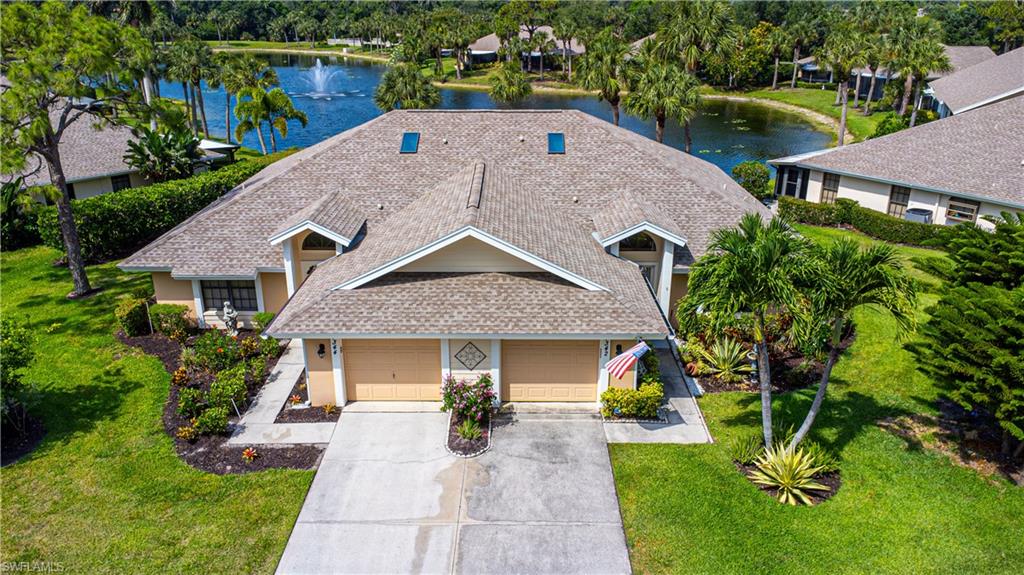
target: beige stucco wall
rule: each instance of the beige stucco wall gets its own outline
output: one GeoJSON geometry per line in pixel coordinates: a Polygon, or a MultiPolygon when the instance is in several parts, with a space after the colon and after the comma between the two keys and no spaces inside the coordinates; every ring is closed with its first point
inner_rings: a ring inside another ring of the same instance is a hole
{"type": "MultiPolygon", "coordinates": [[[[108,176],[101,177],[73,182],[76,199],[82,199],[99,195],[113,191],[112,179],[108,176]]],[[[129,175],[132,188],[143,187],[152,183],[136,173],[133,173],[129,175]]]]}
{"type": "Polygon", "coordinates": [[[883,183],[841,175],[837,198],[847,198],[857,201],[859,205],[885,213],[888,209],[891,185],[883,183]]]}
{"type": "Polygon", "coordinates": [[[189,310],[190,317],[194,320],[196,316],[195,301],[192,288],[192,282],[188,280],[177,280],[172,278],[170,272],[157,272],[151,274],[156,301],[159,303],[186,305],[189,310]]]}
{"type": "Polygon", "coordinates": [[[481,375],[493,371],[492,342],[490,339],[474,338],[476,339],[449,339],[449,365],[453,376],[457,379],[465,379],[474,381],[481,375]],[[486,356],[475,369],[470,369],[459,361],[456,357],[460,350],[470,342],[474,345],[486,356]]]}
{"type": "Polygon", "coordinates": [[[308,273],[312,266],[316,265],[325,260],[335,256],[337,253],[336,249],[326,250],[301,250],[304,239],[313,232],[307,230],[297,234],[292,238],[293,246],[293,254],[297,254],[296,261],[297,268],[300,273],[297,276],[300,284],[308,277],[308,273]]]}
{"type": "Polygon", "coordinates": [[[336,404],[335,395],[330,341],[326,339],[309,339],[303,341],[307,371],[307,390],[310,401],[313,406],[321,406],[329,403],[336,404]],[[320,359],[317,355],[317,350],[320,344],[325,345],[325,357],[320,359]]]}
{"type": "Polygon", "coordinates": [[[674,328],[678,328],[678,323],[676,317],[676,311],[679,301],[686,295],[688,288],[688,274],[674,274],[672,280],[672,287],[670,293],[670,307],[668,315],[671,324],[674,328]]]}
{"type": "Polygon", "coordinates": [[[823,172],[811,171],[808,178],[808,182],[806,194],[806,200],[808,201],[817,203],[821,201],[821,193],[823,182],[823,172]]]}
{"type": "MultiPolygon", "coordinates": [[[[635,366],[625,373],[622,378],[617,378],[609,373],[608,379],[610,388],[621,388],[632,389],[635,385],[635,379],[636,367],[635,366]]],[[[621,346],[621,351],[623,352],[638,343],[633,340],[613,340],[611,343],[610,359],[617,356],[617,346],[621,346]]]]}
{"type": "Polygon", "coordinates": [[[467,237],[408,264],[398,270],[405,272],[536,272],[538,268],[513,255],[507,253],[474,238],[467,237]]]}
{"type": "Polygon", "coordinates": [[[287,301],[288,297],[287,292],[287,283],[284,273],[261,273],[260,278],[263,294],[264,311],[278,313],[287,301]]]}

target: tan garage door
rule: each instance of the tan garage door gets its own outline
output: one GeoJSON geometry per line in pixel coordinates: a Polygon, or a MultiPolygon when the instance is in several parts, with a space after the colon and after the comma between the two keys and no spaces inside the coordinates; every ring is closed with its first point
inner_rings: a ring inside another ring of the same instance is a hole
{"type": "Polygon", "coordinates": [[[342,344],[347,400],[395,401],[439,400],[440,396],[441,373],[439,340],[411,340],[394,339],[390,340],[344,340],[342,344]]]}
{"type": "Polygon", "coordinates": [[[502,344],[502,361],[501,380],[503,385],[502,398],[508,401],[561,402],[596,401],[599,349],[597,341],[561,341],[505,340],[502,344]]]}

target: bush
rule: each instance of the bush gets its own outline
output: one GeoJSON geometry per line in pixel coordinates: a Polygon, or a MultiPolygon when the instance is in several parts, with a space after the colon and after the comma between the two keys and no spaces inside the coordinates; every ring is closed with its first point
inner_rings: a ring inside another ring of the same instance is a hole
{"type": "Polygon", "coordinates": [[[256,337],[248,337],[240,340],[239,347],[240,352],[243,358],[249,358],[258,355],[261,350],[260,338],[256,337]]]}
{"type": "Polygon", "coordinates": [[[246,374],[249,380],[250,381],[256,384],[263,384],[266,375],[267,361],[262,355],[248,359],[246,362],[246,374]]]}
{"type": "Polygon", "coordinates": [[[789,196],[780,196],[778,200],[779,215],[792,221],[821,226],[834,226],[840,223],[837,217],[836,205],[810,202],[793,198],[789,196]]]}
{"type": "Polygon", "coordinates": [[[601,396],[602,407],[601,414],[606,417],[634,418],[639,419],[655,419],[658,415],[658,409],[663,402],[663,388],[660,382],[642,384],[639,389],[608,388],[601,396]]]}
{"type": "Polygon", "coordinates": [[[223,434],[227,431],[228,419],[228,410],[224,407],[211,407],[202,412],[196,419],[195,428],[197,433],[203,435],[214,435],[223,434]]]}
{"type": "Polygon", "coordinates": [[[481,426],[475,419],[466,419],[457,427],[456,432],[461,439],[470,440],[476,440],[483,436],[481,426]]]}
{"type": "Polygon", "coordinates": [[[771,191],[768,186],[770,178],[770,172],[766,165],[757,161],[744,161],[734,167],[732,171],[733,178],[745,189],[758,199],[762,199],[770,195],[771,191]]]}
{"type": "Polygon", "coordinates": [[[874,132],[868,139],[877,138],[909,128],[909,118],[899,115],[894,112],[890,112],[882,119],[876,127],[874,132]]]}
{"type": "Polygon", "coordinates": [[[193,388],[183,388],[179,390],[177,412],[181,417],[192,418],[198,415],[202,408],[206,403],[206,396],[201,390],[193,388]]]}
{"type": "Polygon", "coordinates": [[[826,473],[838,471],[839,467],[839,463],[837,457],[831,452],[815,441],[809,440],[804,440],[801,444],[801,446],[813,460],[815,465],[820,468],[822,473],[826,473]]]}
{"type": "Polygon", "coordinates": [[[735,340],[727,336],[722,336],[708,348],[699,350],[699,354],[703,362],[703,373],[709,374],[723,381],[735,382],[741,379],[741,374],[749,373],[753,370],[746,356],[746,350],[735,340]]]}
{"type": "Polygon", "coordinates": [[[7,318],[0,318],[0,416],[4,427],[20,435],[26,430],[24,418],[25,414],[22,381],[22,371],[31,364],[35,356],[33,346],[33,336],[29,329],[7,318]]]}
{"type": "Polygon", "coordinates": [[[261,354],[268,359],[272,359],[281,355],[282,351],[279,340],[271,337],[267,337],[262,339],[261,340],[261,354]]]}
{"type": "MultiPolygon", "coordinates": [[[[72,201],[72,207],[84,258],[91,263],[124,257],[166,232],[289,152],[284,152],[251,160],[244,160],[217,170],[198,174],[189,178],[72,201]]],[[[39,208],[38,227],[44,244],[63,251],[64,247],[55,206],[39,208]]]]}
{"type": "Polygon", "coordinates": [[[274,318],[275,314],[271,312],[259,312],[253,315],[252,322],[256,331],[260,332],[264,331],[274,318]]]}
{"type": "Polygon", "coordinates": [[[734,440],[729,447],[730,454],[733,460],[744,465],[752,465],[764,451],[763,437],[759,434],[752,434],[734,440]]]}
{"type": "Polygon", "coordinates": [[[146,310],[147,303],[146,300],[139,298],[125,298],[120,301],[115,309],[115,316],[126,336],[132,337],[150,334],[148,318],[146,310]]]}
{"type": "Polygon", "coordinates": [[[218,331],[214,330],[205,333],[195,340],[193,346],[197,364],[211,371],[218,372],[236,365],[241,358],[239,347],[237,340],[218,331]]]}
{"type": "Polygon", "coordinates": [[[790,220],[814,225],[831,226],[842,224],[848,224],[861,232],[874,238],[893,243],[923,246],[940,238],[945,228],[941,226],[905,220],[858,205],[854,200],[840,199],[834,204],[818,204],[782,195],[779,199],[779,214],[790,220]]]}
{"type": "Polygon", "coordinates": [[[247,390],[245,378],[245,365],[240,364],[230,369],[223,370],[216,375],[209,392],[209,404],[213,407],[221,407],[225,409],[233,408],[232,401],[236,405],[240,404],[245,400],[247,390]]]}
{"type": "Polygon", "coordinates": [[[791,451],[786,449],[781,443],[765,450],[754,462],[758,469],[750,474],[751,480],[759,484],[775,488],[780,502],[795,505],[799,503],[810,505],[812,501],[810,497],[810,491],[828,491],[827,487],[816,481],[814,476],[822,470],[807,451],[799,447],[791,451]]]}
{"type": "Polygon", "coordinates": [[[169,336],[178,332],[187,332],[191,327],[190,323],[186,315],[190,309],[187,306],[179,304],[154,304],[149,306],[149,315],[154,331],[169,336]]]}
{"type": "Polygon", "coordinates": [[[490,414],[495,396],[493,388],[493,382],[489,374],[481,375],[475,383],[464,380],[457,380],[449,374],[442,384],[442,411],[452,411],[461,420],[471,419],[478,422],[485,421],[490,414]]]}

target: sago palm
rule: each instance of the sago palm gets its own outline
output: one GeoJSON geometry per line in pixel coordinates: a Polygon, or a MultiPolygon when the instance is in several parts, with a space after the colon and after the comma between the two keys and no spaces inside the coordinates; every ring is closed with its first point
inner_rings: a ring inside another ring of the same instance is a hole
{"type": "Polygon", "coordinates": [[[600,99],[608,102],[612,109],[614,125],[619,125],[619,114],[620,94],[626,88],[623,76],[629,57],[630,46],[614,34],[609,26],[601,31],[587,46],[587,50],[581,58],[577,70],[578,81],[585,89],[598,91],[600,99]]]}
{"type": "Polygon", "coordinates": [[[440,103],[440,94],[438,89],[421,73],[418,65],[413,63],[402,63],[390,67],[384,74],[374,94],[374,102],[382,111],[389,111],[397,108],[406,109],[429,108],[436,106],[440,103]]]}

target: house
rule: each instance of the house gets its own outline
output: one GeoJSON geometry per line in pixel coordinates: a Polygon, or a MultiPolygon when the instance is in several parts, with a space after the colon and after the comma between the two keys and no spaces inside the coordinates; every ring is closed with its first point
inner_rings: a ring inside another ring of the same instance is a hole
{"type": "Polygon", "coordinates": [[[1017,97],[951,117],[859,143],[770,161],[778,168],[775,193],[815,202],[830,203],[839,198],[849,198],[864,206],[896,217],[947,225],[972,221],[987,229],[993,226],[981,216],[997,216],[1003,211],[1024,212],[1024,97],[1017,97]]]}
{"type": "Polygon", "coordinates": [[[982,61],[931,82],[929,88],[929,93],[936,103],[935,108],[941,117],[963,113],[993,103],[1024,94],[1024,47],[982,61]]]}
{"type": "MultiPolygon", "coordinates": [[[[501,47],[501,41],[495,32],[475,40],[469,47],[471,57],[474,63],[485,62],[492,62],[497,60],[497,54],[501,47]]],[[[555,43],[557,48],[545,55],[556,55],[566,57],[576,57],[585,53],[585,46],[578,38],[572,38],[568,46],[564,46],[560,38],[556,37],[551,26],[544,25],[537,28],[534,33],[534,38],[538,35],[545,35],[555,43]]],[[[520,31],[519,36],[523,41],[531,38],[528,30],[524,27],[520,31]]],[[[541,53],[534,51],[529,54],[531,58],[539,59],[541,53]]]]}
{"type": "Polygon", "coordinates": [[[219,326],[223,301],[230,300],[246,325],[257,311],[279,312],[267,331],[269,336],[303,340],[311,401],[315,405],[363,400],[437,400],[443,375],[465,377],[490,372],[502,400],[595,402],[607,386],[633,386],[635,374],[609,378],[604,363],[640,338],[655,340],[670,337],[674,303],[685,294],[690,265],[706,251],[714,230],[736,224],[745,212],[770,213],[716,166],[575,110],[483,111],[396,110],[275,163],[121,263],[122,270],[151,273],[157,301],[185,304],[203,324],[219,326]]]}

